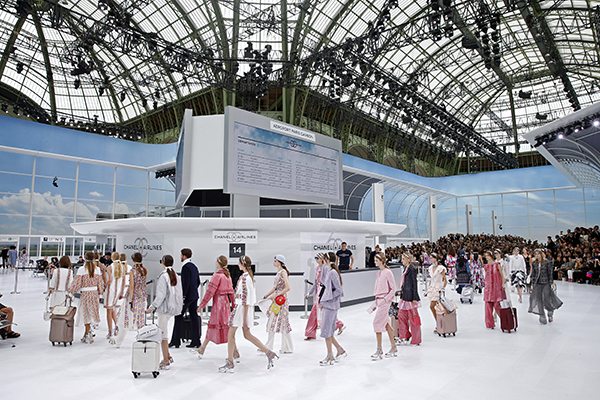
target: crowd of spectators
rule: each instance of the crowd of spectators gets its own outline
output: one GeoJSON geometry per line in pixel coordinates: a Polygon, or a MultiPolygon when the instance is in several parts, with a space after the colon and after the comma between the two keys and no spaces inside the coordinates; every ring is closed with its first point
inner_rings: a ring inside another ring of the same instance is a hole
{"type": "Polygon", "coordinates": [[[437,253],[439,261],[444,264],[448,258],[456,257],[457,253],[462,250],[468,255],[472,253],[477,257],[481,257],[485,251],[498,249],[504,254],[511,254],[514,248],[518,247],[524,256],[529,268],[529,260],[535,249],[540,248],[546,249],[547,256],[553,263],[555,279],[565,279],[574,282],[600,284],[600,230],[597,225],[592,228],[586,228],[580,227],[562,232],[554,237],[548,236],[547,242],[543,243],[526,239],[522,237],[510,235],[502,235],[476,234],[472,235],[456,234],[450,234],[440,238],[434,242],[427,241],[420,243],[385,248],[386,257],[393,262],[400,259],[403,253],[408,252],[423,264],[427,264],[428,256],[432,253],[437,253]]]}

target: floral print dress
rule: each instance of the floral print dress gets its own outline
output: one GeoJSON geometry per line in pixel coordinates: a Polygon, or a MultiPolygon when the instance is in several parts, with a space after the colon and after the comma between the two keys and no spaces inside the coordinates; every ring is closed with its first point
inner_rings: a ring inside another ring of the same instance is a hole
{"type": "Polygon", "coordinates": [[[132,330],[137,330],[145,326],[145,311],[147,307],[147,300],[146,279],[137,269],[133,268],[133,282],[129,282],[133,285],[133,299],[130,299],[132,305],[129,312],[125,313],[125,326],[132,330]]]}
{"type": "MultiPolygon", "coordinates": [[[[280,312],[276,315],[270,308],[268,312],[268,317],[269,317],[266,328],[267,332],[271,332],[278,333],[283,332],[288,333],[292,331],[289,319],[289,303],[286,295],[286,302],[280,306],[280,312]]],[[[281,270],[276,274],[274,282],[275,292],[282,292],[285,288],[285,281],[283,275],[287,271],[281,270]]]]}

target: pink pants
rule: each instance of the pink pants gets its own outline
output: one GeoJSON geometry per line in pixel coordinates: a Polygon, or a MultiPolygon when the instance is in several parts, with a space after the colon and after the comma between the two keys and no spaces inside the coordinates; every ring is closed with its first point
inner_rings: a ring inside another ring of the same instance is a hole
{"type": "Polygon", "coordinates": [[[493,314],[493,312],[494,308],[498,316],[500,315],[500,302],[485,302],[485,324],[486,328],[491,328],[492,330],[495,326],[495,324],[493,314]]]}
{"type": "MultiPolygon", "coordinates": [[[[316,334],[318,327],[318,306],[313,306],[310,313],[305,330],[305,334],[306,338],[311,339],[316,339],[316,334]]],[[[337,320],[336,321],[335,329],[339,330],[344,327],[343,321],[337,320]]]]}
{"type": "Polygon", "coordinates": [[[306,338],[311,339],[316,339],[316,334],[318,327],[317,306],[313,306],[309,315],[306,326],[305,333],[306,338]]]}
{"type": "Polygon", "coordinates": [[[399,339],[411,339],[411,344],[416,345],[421,343],[421,322],[419,314],[417,309],[407,310],[403,310],[401,308],[398,312],[398,321],[399,339]]]}

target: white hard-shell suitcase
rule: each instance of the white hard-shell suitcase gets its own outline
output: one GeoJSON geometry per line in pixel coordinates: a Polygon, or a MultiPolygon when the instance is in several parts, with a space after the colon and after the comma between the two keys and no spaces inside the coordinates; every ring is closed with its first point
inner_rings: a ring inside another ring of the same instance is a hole
{"type": "Polygon", "coordinates": [[[474,289],[471,285],[467,285],[462,288],[462,293],[461,291],[460,299],[461,303],[467,303],[467,302],[471,304],[473,303],[474,295],[474,289]]]}
{"type": "Polygon", "coordinates": [[[159,374],[160,354],[161,350],[160,343],[153,341],[137,341],[133,343],[132,350],[132,373],[134,378],[138,378],[141,373],[151,373],[155,379],[159,374]]]}

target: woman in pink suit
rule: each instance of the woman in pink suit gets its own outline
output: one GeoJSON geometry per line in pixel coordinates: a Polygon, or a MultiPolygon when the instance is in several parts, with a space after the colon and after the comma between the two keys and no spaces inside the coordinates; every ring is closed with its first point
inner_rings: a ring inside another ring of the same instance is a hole
{"type": "MultiPolygon", "coordinates": [[[[499,316],[500,313],[500,301],[506,299],[504,288],[504,280],[501,263],[494,260],[491,250],[485,252],[486,263],[484,266],[484,291],[485,313],[485,326],[490,329],[494,329],[495,325],[493,314],[494,309],[499,316]]],[[[496,255],[501,255],[500,250],[495,250],[496,255]]]]}
{"type": "Polygon", "coordinates": [[[396,287],[393,274],[386,264],[386,259],[384,254],[380,252],[375,255],[375,264],[380,270],[376,279],[374,291],[375,301],[373,307],[375,314],[373,322],[373,327],[376,335],[377,347],[377,351],[370,357],[374,360],[382,359],[383,354],[382,345],[382,335],[383,331],[387,331],[389,337],[391,348],[389,352],[385,354],[386,358],[397,356],[397,348],[394,339],[395,335],[390,323],[389,310],[396,291],[396,287]]]}
{"type": "Polygon", "coordinates": [[[202,358],[210,340],[216,344],[220,344],[227,343],[229,326],[228,325],[234,292],[230,274],[227,267],[228,263],[228,258],[221,254],[216,261],[216,270],[209,282],[207,290],[198,307],[197,312],[200,314],[202,310],[212,298],[212,307],[208,324],[208,328],[205,339],[202,343],[201,347],[197,350],[198,358],[202,358]]]}

